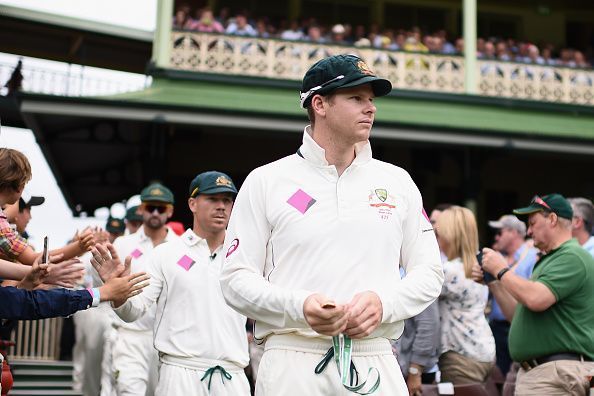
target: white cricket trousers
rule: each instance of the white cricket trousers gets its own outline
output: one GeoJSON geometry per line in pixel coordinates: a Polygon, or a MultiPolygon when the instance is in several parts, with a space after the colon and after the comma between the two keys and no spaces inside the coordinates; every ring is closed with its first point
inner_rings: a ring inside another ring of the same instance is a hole
{"type": "Polygon", "coordinates": [[[158,379],[158,354],[153,345],[153,331],[135,331],[120,327],[118,330],[118,335],[112,351],[114,374],[116,378],[116,389],[118,396],[150,396],[154,395],[155,390],[158,379]]]}
{"type": "Polygon", "coordinates": [[[243,368],[229,362],[205,359],[192,359],[178,358],[162,354],[159,372],[159,380],[155,394],[161,396],[244,396],[250,396],[250,387],[243,368]],[[203,378],[210,368],[212,373],[203,378]]]}
{"type": "MultiPolygon", "coordinates": [[[[342,384],[334,358],[329,362],[323,372],[316,374],[315,369],[331,346],[331,339],[315,338],[308,338],[290,334],[269,336],[265,345],[265,351],[259,366],[256,387],[256,396],[287,396],[298,395],[319,396],[323,395],[334,396],[356,396],[356,394],[345,389],[342,384]]],[[[408,391],[399,366],[388,340],[384,338],[353,340],[352,360],[359,374],[359,381],[366,381],[369,368],[375,367],[380,375],[380,386],[372,395],[401,396],[408,396],[408,391]]],[[[372,374],[369,381],[375,382],[376,374],[372,374]]],[[[360,391],[366,391],[373,384],[369,384],[360,391]]]]}

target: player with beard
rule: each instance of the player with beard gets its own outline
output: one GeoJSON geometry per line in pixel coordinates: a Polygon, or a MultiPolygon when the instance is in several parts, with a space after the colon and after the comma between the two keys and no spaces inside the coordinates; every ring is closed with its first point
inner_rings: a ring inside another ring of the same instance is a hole
{"type": "MultiPolygon", "coordinates": [[[[156,309],[153,307],[137,320],[130,323],[119,321],[116,325],[118,333],[112,352],[114,374],[116,381],[117,395],[134,395],[141,396],[154,394],[157,379],[158,361],[158,355],[153,346],[153,328],[156,309]]],[[[168,188],[160,184],[156,183],[148,186],[141,192],[141,203],[139,211],[142,216],[143,224],[135,233],[117,238],[113,245],[119,256],[123,257],[132,256],[131,268],[134,273],[146,267],[145,259],[154,248],[160,244],[179,238],[165,225],[173,213],[174,195],[168,188]]]]}

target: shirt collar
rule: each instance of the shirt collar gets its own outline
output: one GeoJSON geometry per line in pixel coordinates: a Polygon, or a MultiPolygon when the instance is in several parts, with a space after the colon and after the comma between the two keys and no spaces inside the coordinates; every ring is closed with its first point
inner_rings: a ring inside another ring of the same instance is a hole
{"type": "MultiPolygon", "coordinates": [[[[311,135],[312,133],[311,126],[309,125],[305,127],[303,137],[303,143],[299,150],[303,157],[303,158],[316,165],[321,166],[330,166],[325,157],[325,150],[317,144],[311,135]]],[[[372,156],[371,146],[369,140],[364,141],[366,142],[360,142],[355,145],[355,157],[353,164],[358,165],[363,164],[371,160],[372,156]]]]}
{"type": "Polygon", "coordinates": [[[195,245],[200,242],[203,238],[202,238],[195,234],[191,228],[189,228],[180,236],[183,241],[187,246],[191,246],[195,245]]]}
{"type": "MultiPolygon", "coordinates": [[[[141,243],[151,239],[146,235],[146,234],[144,230],[144,225],[143,225],[136,231],[135,235],[137,234],[138,237],[141,243]]],[[[162,242],[167,242],[171,240],[174,236],[175,233],[168,227],[166,227],[167,232],[165,238],[162,242]]]]}

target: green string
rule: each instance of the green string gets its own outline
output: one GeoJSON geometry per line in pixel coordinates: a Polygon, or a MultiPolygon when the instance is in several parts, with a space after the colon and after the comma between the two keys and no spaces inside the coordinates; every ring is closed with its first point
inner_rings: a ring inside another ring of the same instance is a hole
{"type": "Polygon", "coordinates": [[[230,374],[222,367],[218,365],[217,365],[206,370],[206,371],[201,379],[202,382],[205,378],[209,377],[208,382],[208,391],[210,392],[212,378],[213,374],[217,371],[219,371],[221,375],[221,381],[224,385],[224,379],[231,380],[232,378],[231,374],[230,374]]]}
{"type": "Polygon", "coordinates": [[[369,368],[367,376],[368,379],[373,371],[377,372],[378,378],[368,391],[361,391],[368,381],[366,380],[359,384],[358,377],[358,373],[351,358],[352,352],[352,340],[347,336],[342,334],[333,337],[333,347],[329,349],[317,366],[314,371],[317,375],[323,372],[333,357],[337,365],[342,384],[349,391],[362,395],[369,395],[373,393],[379,388],[380,382],[380,375],[378,370],[373,367],[369,368]]]}

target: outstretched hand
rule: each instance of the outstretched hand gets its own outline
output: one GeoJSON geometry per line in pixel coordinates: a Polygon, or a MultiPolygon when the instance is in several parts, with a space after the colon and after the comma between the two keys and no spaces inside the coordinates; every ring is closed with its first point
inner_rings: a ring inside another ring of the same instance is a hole
{"type": "Polygon", "coordinates": [[[116,308],[123,304],[127,299],[137,295],[143,291],[141,290],[149,285],[148,279],[151,277],[144,272],[135,273],[135,274],[118,277],[113,277],[107,281],[104,285],[99,288],[101,299],[101,301],[113,301],[116,308]]]}
{"type": "Polygon", "coordinates": [[[36,259],[33,264],[30,271],[23,280],[19,283],[19,287],[30,289],[46,289],[58,286],[69,288],[74,287],[82,277],[84,272],[84,267],[78,259],[71,259],[62,261],[63,254],[51,255],[48,263],[40,263],[41,255],[36,259]]]}
{"type": "Polygon", "coordinates": [[[123,264],[115,249],[111,243],[107,243],[105,244],[98,244],[93,247],[91,251],[93,256],[90,261],[93,266],[97,271],[103,282],[107,282],[113,278],[116,278],[126,276],[130,274],[130,271],[132,256],[127,256],[123,264]]]}

